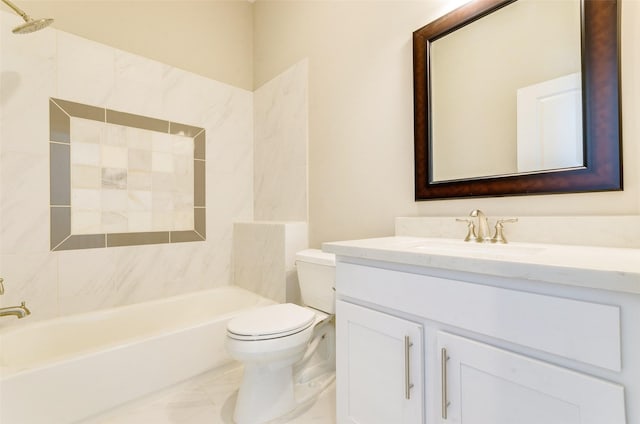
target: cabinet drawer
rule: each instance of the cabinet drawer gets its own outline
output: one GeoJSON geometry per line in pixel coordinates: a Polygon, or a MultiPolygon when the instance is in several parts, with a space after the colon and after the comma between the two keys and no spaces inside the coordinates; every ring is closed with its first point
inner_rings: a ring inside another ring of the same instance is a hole
{"type": "Polygon", "coordinates": [[[619,307],[525,292],[460,281],[344,263],[339,263],[337,269],[337,290],[339,295],[352,297],[434,321],[461,328],[585,363],[616,371],[621,371],[620,312],[619,307]]]}

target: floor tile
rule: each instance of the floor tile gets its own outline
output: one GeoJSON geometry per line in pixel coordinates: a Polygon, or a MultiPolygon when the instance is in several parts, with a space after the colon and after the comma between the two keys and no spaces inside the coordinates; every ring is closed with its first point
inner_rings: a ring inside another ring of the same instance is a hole
{"type": "MultiPolygon", "coordinates": [[[[233,424],[232,418],[235,400],[242,375],[242,366],[235,365],[214,370],[200,375],[181,383],[83,421],[77,424],[233,424]]],[[[275,424],[335,424],[335,383],[330,378],[331,383],[317,398],[311,399],[289,414],[271,422],[275,424]]]]}

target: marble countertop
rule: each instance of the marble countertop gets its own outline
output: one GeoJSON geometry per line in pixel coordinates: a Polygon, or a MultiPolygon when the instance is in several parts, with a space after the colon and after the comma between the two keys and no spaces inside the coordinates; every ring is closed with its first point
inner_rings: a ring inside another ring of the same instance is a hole
{"type": "Polygon", "coordinates": [[[348,257],[416,266],[468,272],[502,277],[513,278],[640,294],[640,249],[527,243],[498,244],[467,242],[454,239],[395,236],[390,237],[323,243],[323,250],[335,254],[339,257],[348,257]]]}

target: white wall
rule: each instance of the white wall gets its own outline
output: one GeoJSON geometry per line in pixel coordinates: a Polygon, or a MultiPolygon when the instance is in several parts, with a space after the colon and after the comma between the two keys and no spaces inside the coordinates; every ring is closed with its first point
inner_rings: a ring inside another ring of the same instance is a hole
{"type": "Polygon", "coordinates": [[[256,1],[254,13],[254,73],[256,87],[305,57],[309,60],[309,125],[310,243],[316,246],[324,241],[368,237],[393,234],[394,216],[458,216],[478,207],[493,215],[523,216],[528,215],[636,215],[640,213],[640,202],[638,145],[640,133],[636,117],[640,112],[640,44],[634,41],[640,39],[640,1],[622,0],[622,89],[625,192],[618,192],[432,201],[415,203],[413,197],[413,133],[412,32],[441,15],[447,6],[446,1],[256,1]]]}

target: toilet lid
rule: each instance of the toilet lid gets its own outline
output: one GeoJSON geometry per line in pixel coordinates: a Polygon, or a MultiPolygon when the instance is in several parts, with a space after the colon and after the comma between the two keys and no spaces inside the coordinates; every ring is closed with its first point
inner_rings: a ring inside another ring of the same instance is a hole
{"type": "Polygon", "coordinates": [[[227,329],[231,337],[238,336],[238,338],[266,339],[271,338],[282,337],[299,332],[310,326],[315,320],[315,313],[310,310],[291,303],[287,303],[263,307],[243,314],[229,321],[227,329]]]}

